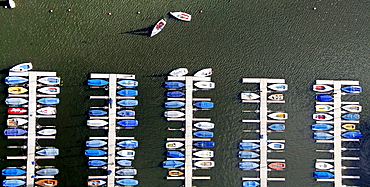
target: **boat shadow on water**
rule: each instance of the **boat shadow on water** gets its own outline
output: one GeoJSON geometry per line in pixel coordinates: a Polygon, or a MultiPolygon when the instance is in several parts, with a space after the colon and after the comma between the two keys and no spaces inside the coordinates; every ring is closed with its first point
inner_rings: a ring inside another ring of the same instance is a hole
{"type": "Polygon", "coordinates": [[[151,25],[151,26],[144,28],[130,31],[119,33],[122,34],[130,34],[144,36],[150,37],[151,33],[151,32],[153,29],[155,25],[151,25]]]}

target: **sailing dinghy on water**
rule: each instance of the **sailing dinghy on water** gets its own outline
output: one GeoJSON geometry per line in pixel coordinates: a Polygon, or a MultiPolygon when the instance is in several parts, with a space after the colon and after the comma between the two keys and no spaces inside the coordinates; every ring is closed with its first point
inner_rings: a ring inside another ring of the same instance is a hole
{"type": "Polygon", "coordinates": [[[239,143],[239,149],[247,150],[251,150],[256,149],[260,147],[260,145],[255,143],[249,142],[243,142],[239,143]]]}
{"type": "Polygon", "coordinates": [[[208,122],[197,122],[199,123],[195,123],[194,126],[200,129],[209,130],[214,128],[214,123],[208,122]]]}
{"type": "Polygon", "coordinates": [[[117,82],[120,86],[127,87],[131,87],[131,88],[139,86],[138,85],[138,81],[132,80],[121,80],[117,82]]]}
{"type": "Polygon", "coordinates": [[[5,83],[9,85],[13,85],[20,84],[27,82],[28,80],[27,78],[15,76],[9,76],[5,78],[5,83]]]}
{"type": "Polygon", "coordinates": [[[166,87],[164,88],[175,89],[176,89],[184,87],[185,85],[184,83],[176,81],[171,81],[169,82],[165,82],[164,86],[166,87]]]}
{"type": "Polygon", "coordinates": [[[42,149],[42,150],[35,152],[38,154],[44,156],[55,156],[59,155],[59,149],[55,148],[45,148],[47,149],[42,149]]]}
{"type": "Polygon", "coordinates": [[[132,165],[132,161],[124,159],[122,159],[116,162],[121,166],[126,167],[127,166],[131,166],[132,165]]]}
{"type": "Polygon", "coordinates": [[[316,162],[315,164],[315,168],[319,170],[326,170],[334,168],[335,167],[331,164],[324,162],[316,162]]]}
{"type": "Polygon", "coordinates": [[[259,164],[258,164],[254,162],[242,162],[240,163],[239,164],[239,168],[242,169],[248,170],[249,169],[254,169],[259,167],[259,164]]]}
{"type": "Polygon", "coordinates": [[[167,156],[170,157],[176,158],[180,158],[184,157],[184,154],[182,152],[178,151],[167,151],[167,156]]]}
{"type": "Polygon", "coordinates": [[[323,121],[323,120],[325,121],[333,119],[333,116],[329,115],[330,114],[320,113],[316,113],[318,114],[313,114],[313,119],[323,121]]]}
{"type": "Polygon", "coordinates": [[[125,100],[121,100],[117,102],[118,105],[126,107],[133,107],[138,105],[138,100],[130,99],[123,99],[125,100]]]}
{"type": "Polygon", "coordinates": [[[158,21],[155,25],[151,33],[150,37],[152,37],[156,35],[157,34],[162,31],[162,30],[166,24],[166,20],[164,19],[162,19],[158,21]]]}
{"type": "Polygon", "coordinates": [[[126,179],[121,179],[116,181],[117,184],[125,186],[135,186],[139,184],[138,180],[134,179],[124,178],[126,179]]]}
{"type": "Polygon", "coordinates": [[[176,18],[183,21],[191,21],[191,15],[187,13],[183,12],[170,12],[171,15],[176,18]]]}
{"type": "Polygon", "coordinates": [[[46,176],[53,176],[58,174],[59,172],[59,170],[55,168],[43,168],[45,169],[38,170],[36,173],[36,174],[46,176]]]}
{"type": "Polygon", "coordinates": [[[200,89],[211,89],[215,88],[215,83],[213,82],[202,81],[194,83],[194,87],[195,86],[200,89]]]}
{"type": "Polygon", "coordinates": [[[28,100],[27,100],[23,98],[7,98],[5,101],[6,104],[9,105],[18,106],[28,103],[28,100]]]}
{"type": "Polygon", "coordinates": [[[284,91],[288,90],[288,85],[286,84],[271,84],[273,85],[269,85],[268,88],[276,91],[284,91]]]}
{"type": "Polygon", "coordinates": [[[213,132],[207,131],[197,131],[192,134],[195,136],[201,138],[212,138],[213,136],[213,132]]]}
{"type": "Polygon", "coordinates": [[[104,126],[108,124],[108,122],[104,120],[87,120],[87,126],[96,127],[100,127],[104,126]]]}
{"type": "Polygon", "coordinates": [[[48,136],[50,135],[54,135],[58,132],[57,131],[56,129],[43,129],[39,131],[38,130],[37,134],[48,136]]]}
{"type": "Polygon", "coordinates": [[[37,90],[37,91],[42,93],[47,94],[53,95],[61,93],[60,92],[60,88],[58,87],[43,87],[37,90]]]}
{"type": "Polygon", "coordinates": [[[241,158],[246,159],[250,159],[259,157],[259,154],[252,151],[239,151],[238,153],[238,157],[241,158]]]}
{"type": "Polygon", "coordinates": [[[198,151],[193,153],[193,155],[198,157],[205,158],[210,158],[214,157],[214,152],[211,150],[201,150],[203,151],[198,151]]]}
{"type": "Polygon", "coordinates": [[[332,95],[322,94],[318,94],[320,95],[316,95],[316,99],[320,101],[325,102],[334,100],[334,97],[330,96],[332,95]]]}
{"type": "Polygon", "coordinates": [[[118,141],[117,145],[123,148],[129,149],[133,149],[138,147],[138,141],[136,140],[124,140],[119,142],[118,141]]]}
{"type": "Polygon", "coordinates": [[[348,93],[361,93],[362,91],[362,87],[360,86],[345,86],[347,87],[342,87],[341,90],[348,93]]]}
{"type": "Polygon", "coordinates": [[[121,169],[116,171],[116,174],[123,176],[133,176],[137,175],[137,170],[132,168],[124,168],[126,169],[121,169]]]}
{"type": "Polygon", "coordinates": [[[4,131],[4,135],[9,136],[19,136],[27,133],[27,131],[23,129],[13,128],[9,129],[5,129],[4,131]]]}
{"type": "Polygon", "coordinates": [[[313,85],[313,91],[320,92],[328,92],[333,90],[333,87],[326,85],[313,85]]]}
{"type": "Polygon", "coordinates": [[[87,83],[89,86],[94,86],[98,87],[107,85],[109,82],[103,79],[89,79],[87,83]]]}
{"type": "Polygon", "coordinates": [[[349,112],[361,112],[362,110],[362,106],[358,105],[344,105],[346,106],[342,106],[342,110],[343,109],[349,112]]]}
{"type": "Polygon", "coordinates": [[[45,105],[54,105],[59,104],[60,101],[59,98],[49,97],[44,97],[46,98],[42,98],[36,101],[39,103],[45,105]]]}
{"type": "Polygon", "coordinates": [[[27,89],[23,87],[9,87],[8,89],[8,93],[13,94],[22,94],[28,92],[28,89],[27,89]]]}
{"type": "Polygon", "coordinates": [[[10,118],[12,119],[7,119],[7,125],[10,126],[20,126],[25,124],[28,123],[28,120],[21,118],[10,118]]]}
{"type": "Polygon", "coordinates": [[[328,124],[315,124],[311,126],[312,130],[318,130],[325,131],[329,130],[333,128],[333,126],[328,124]]]}
{"type": "Polygon", "coordinates": [[[57,111],[55,107],[44,107],[37,110],[38,115],[39,114],[46,115],[54,115],[58,112],[57,111]]]}
{"type": "Polygon", "coordinates": [[[25,184],[26,184],[26,182],[22,180],[18,179],[5,179],[7,180],[3,180],[2,185],[5,187],[14,187],[21,186],[25,184]]]}
{"type": "Polygon", "coordinates": [[[125,97],[134,97],[138,95],[138,91],[137,90],[129,89],[124,89],[120,90],[116,93],[118,94],[125,97]]]}
{"type": "Polygon", "coordinates": [[[260,98],[260,96],[258,94],[254,93],[247,92],[243,92],[242,94],[241,92],[241,99],[244,100],[254,100],[260,98]]]}
{"type": "Polygon", "coordinates": [[[186,68],[178,68],[174,70],[169,73],[169,75],[178,77],[183,76],[187,74],[188,74],[188,69],[186,68]]]}
{"type": "Polygon", "coordinates": [[[166,93],[166,96],[169,97],[181,97],[185,95],[183,92],[179,91],[170,91],[166,93]]]}
{"type": "Polygon", "coordinates": [[[213,73],[212,68],[207,68],[200,70],[193,75],[196,77],[204,77],[211,76],[213,73]]]}
{"type": "Polygon", "coordinates": [[[37,80],[37,81],[43,84],[50,85],[57,85],[61,83],[61,81],[60,77],[44,77],[37,80]]]}
{"type": "Polygon", "coordinates": [[[131,117],[135,116],[135,111],[131,110],[120,110],[122,111],[118,111],[117,113],[119,116],[126,117],[131,117]]]}
{"type": "Polygon", "coordinates": [[[102,140],[95,139],[93,140],[86,141],[86,147],[91,147],[95,148],[100,147],[107,145],[107,142],[102,140]]]}
{"type": "Polygon", "coordinates": [[[26,62],[28,63],[22,63],[15,66],[10,69],[9,70],[9,71],[14,72],[26,72],[33,69],[33,66],[31,62],[26,62]]]}
{"type": "Polygon", "coordinates": [[[185,113],[178,111],[166,111],[164,114],[165,117],[170,118],[177,118],[185,116],[185,113]]]}
{"type": "Polygon", "coordinates": [[[26,173],[26,171],[21,169],[15,168],[7,168],[2,170],[2,175],[7,176],[18,176],[22,175],[26,173]]]}

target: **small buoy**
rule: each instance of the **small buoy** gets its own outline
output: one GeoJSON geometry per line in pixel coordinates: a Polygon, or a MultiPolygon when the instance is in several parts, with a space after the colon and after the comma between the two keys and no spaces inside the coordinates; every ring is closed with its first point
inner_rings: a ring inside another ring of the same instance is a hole
{"type": "Polygon", "coordinates": [[[71,9],[67,9],[68,12],[71,12],[71,9]]]}
{"type": "Polygon", "coordinates": [[[318,8],[314,7],[313,10],[316,10],[318,8]]]}
{"type": "Polygon", "coordinates": [[[200,10],[199,13],[203,13],[203,10],[200,10]]]}
{"type": "Polygon", "coordinates": [[[112,13],[108,13],[108,15],[112,15],[112,13]]]}
{"type": "Polygon", "coordinates": [[[8,6],[4,6],[4,8],[8,8],[8,6]]]}
{"type": "Polygon", "coordinates": [[[140,10],[139,12],[138,10],[137,14],[141,14],[140,10]]]}
{"type": "Polygon", "coordinates": [[[50,11],[49,9],[49,12],[53,12],[52,8],[50,11]]]}

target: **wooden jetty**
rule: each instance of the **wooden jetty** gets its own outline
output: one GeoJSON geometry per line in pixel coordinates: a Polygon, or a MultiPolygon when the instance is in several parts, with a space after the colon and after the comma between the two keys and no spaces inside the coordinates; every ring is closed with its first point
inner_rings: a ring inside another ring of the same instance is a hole
{"type": "MultiPolygon", "coordinates": [[[[36,118],[55,118],[55,115],[47,116],[43,115],[39,115],[36,113],[37,107],[37,97],[41,96],[37,92],[37,85],[38,87],[37,81],[38,77],[43,76],[50,76],[55,77],[57,72],[46,72],[30,71],[28,72],[9,72],[9,76],[17,76],[28,77],[28,95],[24,95],[24,97],[28,97],[28,116],[24,115],[22,116],[28,119],[27,132],[27,136],[16,136],[8,137],[8,139],[27,139],[27,156],[8,156],[7,159],[22,159],[26,160],[26,174],[25,178],[27,187],[33,187],[35,184],[35,178],[39,178],[35,173],[36,159],[53,159],[56,157],[48,157],[36,156],[36,139],[55,139],[55,136],[51,136],[45,137],[41,136],[37,136],[36,129],[37,124],[36,123],[36,118]]],[[[54,178],[54,176],[42,176],[41,178],[54,178]]],[[[19,117],[19,115],[9,115],[9,118],[15,117],[19,117]]],[[[57,97],[54,95],[47,95],[51,97],[57,97]]]]}
{"type": "MultiPolygon", "coordinates": [[[[103,139],[107,140],[107,156],[101,157],[91,157],[88,159],[102,159],[107,160],[108,166],[104,167],[108,172],[108,176],[89,176],[88,179],[105,179],[107,183],[106,184],[107,187],[113,187],[117,186],[115,183],[116,179],[123,178],[134,178],[134,176],[116,176],[116,170],[117,166],[116,163],[116,159],[124,159],[116,156],[116,140],[125,139],[134,139],[134,137],[116,137],[116,131],[117,127],[116,120],[121,118],[117,116],[117,99],[122,99],[122,97],[117,95],[117,79],[127,79],[134,80],[136,75],[122,74],[102,74],[92,73],[89,78],[96,79],[108,79],[109,82],[108,87],[108,96],[90,96],[90,99],[104,99],[109,100],[109,106],[103,108],[108,110],[108,117],[90,117],[90,119],[108,119],[108,127],[107,129],[108,133],[107,137],[90,137],[90,139],[103,139]]],[[[127,157],[123,158],[133,160],[135,157],[127,157]]],[[[130,100],[135,98],[130,96],[130,100]]],[[[133,119],[131,118],[124,118],[127,119],[133,119]]],[[[125,99],[129,99],[129,98],[125,97],[125,99]]],[[[99,169],[102,167],[98,167],[99,169]]]]}
{"type": "MultiPolygon", "coordinates": [[[[206,180],[210,179],[210,176],[193,176],[193,160],[195,160],[192,153],[193,151],[193,142],[197,140],[193,138],[193,121],[210,121],[210,119],[194,119],[193,116],[194,109],[193,106],[193,91],[195,90],[193,87],[194,81],[211,81],[211,77],[202,77],[184,76],[180,77],[168,76],[168,81],[185,81],[185,118],[179,118],[180,121],[184,121],[185,125],[185,131],[184,144],[185,152],[184,177],[172,177],[168,176],[167,179],[184,180],[184,187],[193,187],[192,180],[206,180]]],[[[195,100],[205,100],[209,101],[211,99],[204,99],[198,98],[195,100]]],[[[172,118],[168,121],[176,121],[176,118],[172,118]]],[[[172,140],[170,138],[166,140],[172,140]]],[[[202,139],[204,141],[208,141],[203,139],[202,139]]]]}
{"type": "MultiPolygon", "coordinates": [[[[358,104],[358,102],[342,102],[341,96],[345,94],[341,90],[341,86],[355,85],[359,86],[359,81],[352,81],[330,80],[316,80],[316,84],[333,85],[334,90],[333,91],[334,101],[329,103],[334,105],[334,110],[333,114],[334,116],[332,124],[334,125],[333,131],[334,139],[329,142],[325,142],[325,140],[321,141],[317,140],[318,143],[334,143],[334,149],[330,151],[333,155],[334,159],[333,158],[334,170],[334,179],[317,179],[317,181],[323,181],[328,182],[326,181],[334,182],[334,187],[342,187],[343,185],[342,179],[359,179],[359,176],[343,176],[342,170],[343,172],[342,160],[356,160],[360,158],[356,157],[342,157],[342,152],[343,150],[342,145],[342,141],[359,141],[355,139],[343,139],[341,135],[342,133],[342,129],[341,125],[348,122],[353,123],[359,123],[359,121],[346,121],[341,118],[342,114],[341,108],[343,104],[358,104]]],[[[323,102],[317,102],[317,104],[321,104],[323,102]]],[[[323,123],[328,121],[319,121],[323,123]]]]}
{"type": "MultiPolygon", "coordinates": [[[[260,133],[260,140],[254,140],[255,142],[259,142],[260,148],[260,156],[258,160],[260,162],[259,171],[259,178],[249,178],[243,177],[242,180],[256,180],[260,181],[260,187],[267,187],[268,181],[285,181],[285,178],[268,178],[268,161],[267,157],[268,149],[268,143],[275,142],[286,142],[283,140],[268,140],[268,132],[267,123],[283,123],[285,120],[272,120],[268,119],[267,114],[268,116],[268,112],[267,103],[285,103],[284,101],[274,102],[268,100],[267,94],[272,92],[268,90],[268,84],[285,84],[285,79],[277,79],[255,78],[243,78],[241,83],[254,83],[259,84],[259,92],[260,96],[259,100],[252,100],[248,101],[244,100],[241,102],[246,103],[259,103],[260,106],[259,111],[260,115],[260,119],[254,120],[242,120],[242,122],[247,123],[259,123],[260,125],[259,133],[260,133]],[[252,102],[257,101],[259,102],[252,102]]],[[[249,140],[243,140],[243,142],[247,142],[249,140]]],[[[278,92],[277,90],[273,92],[278,92]]]]}

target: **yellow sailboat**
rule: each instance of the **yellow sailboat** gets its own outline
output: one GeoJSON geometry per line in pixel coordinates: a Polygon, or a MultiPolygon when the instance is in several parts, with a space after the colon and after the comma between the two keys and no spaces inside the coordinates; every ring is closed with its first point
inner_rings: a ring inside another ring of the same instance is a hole
{"type": "Polygon", "coordinates": [[[354,130],[356,126],[354,125],[356,124],[344,124],[341,126],[345,129],[350,130],[354,130]]]}
{"type": "Polygon", "coordinates": [[[317,105],[315,106],[316,110],[317,111],[324,112],[333,110],[335,108],[333,106],[329,105],[317,105]]]}
{"type": "Polygon", "coordinates": [[[8,93],[13,94],[22,94],[28,91],[26,88],[20,87],[9,87],[8,89],[8,93]]]}

